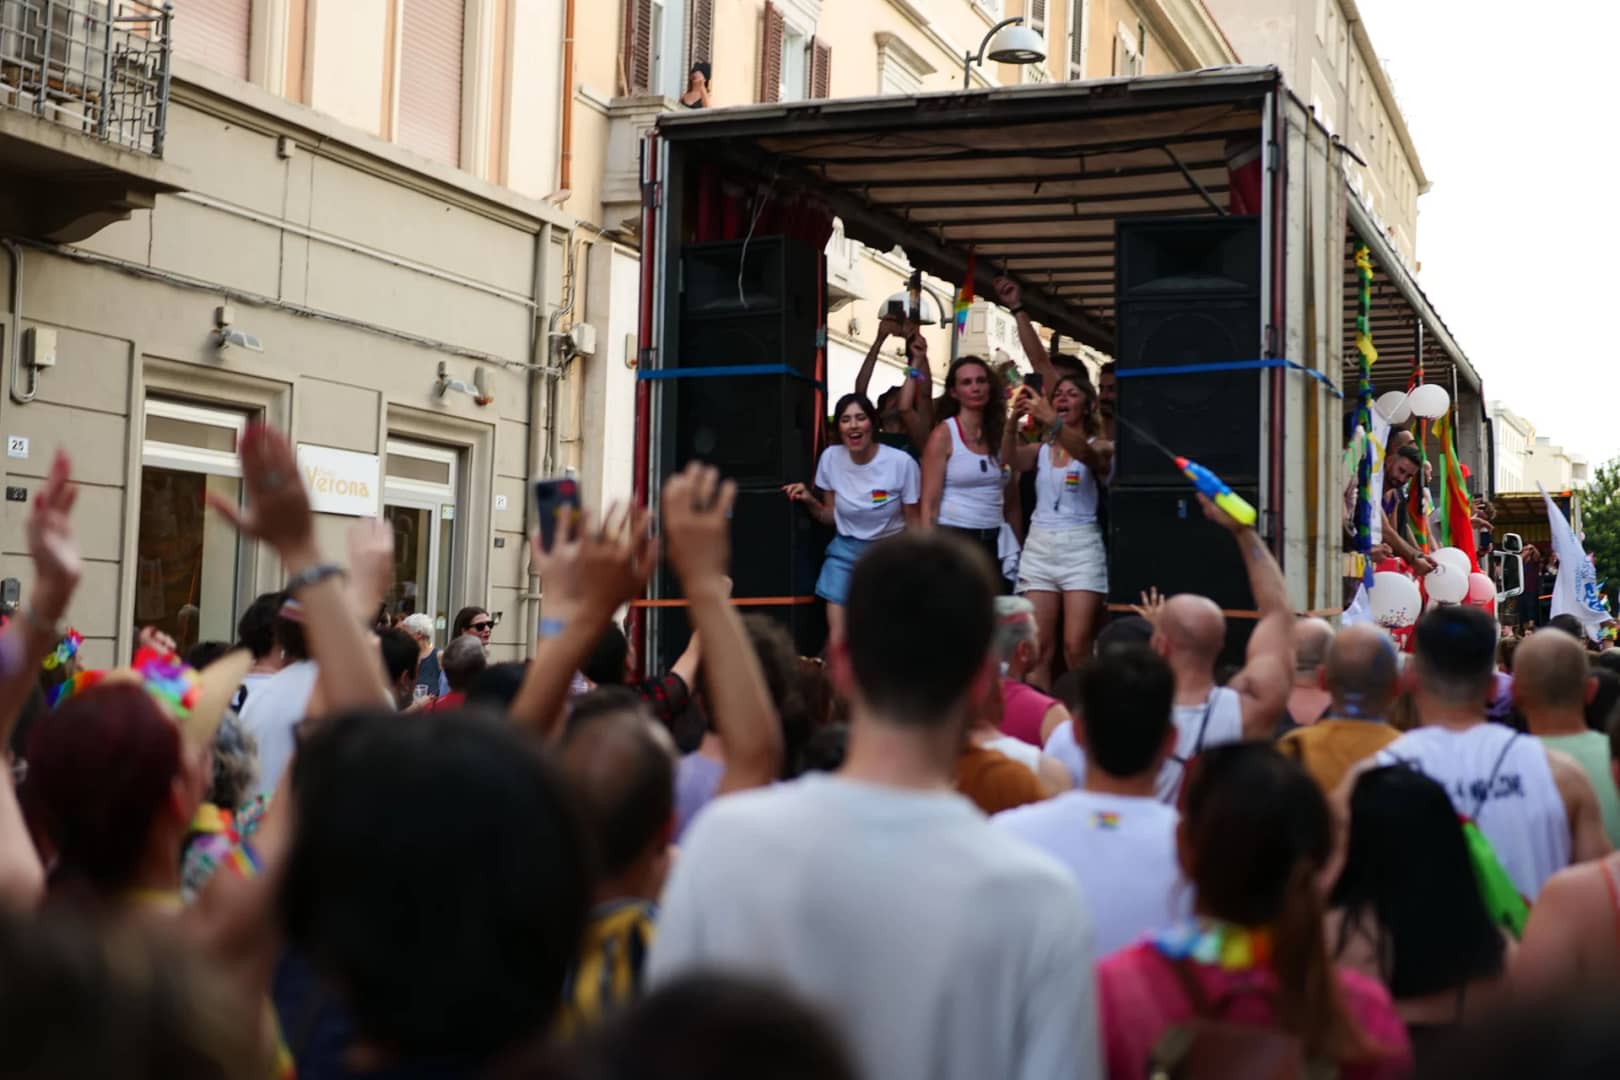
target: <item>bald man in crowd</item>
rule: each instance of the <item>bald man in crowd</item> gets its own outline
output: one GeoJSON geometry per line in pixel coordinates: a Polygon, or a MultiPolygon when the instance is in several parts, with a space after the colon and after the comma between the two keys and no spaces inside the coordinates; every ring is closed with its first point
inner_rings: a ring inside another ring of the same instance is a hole
{"type": "Polygon", "coordinates": [[[1250,638],[1244,667],[1223,687],[1215,685],[1215,667],[1226,641],[1226,619],[1220,608],[1205,596],[1178,594],[1144,611],[1155,623],[1151,647],[1166,659],[1175,677],[1173,720],[1177,730],[1176,749],[1160,771],[1155,792],[1163,802],[1176,804],[1187,762],[1207,747],[1246,739],[1270,739],[1285,711],[1293,679],[1294,657],[1293,635],[1295,618],[1281,569],[1255,529],[1240,524],[1202,496],[1198,496],[1208,518],[1227,529],[1239,547],[1260,617],[1250,638]]]}
{"type": "Polygon", "coordinates": [[[1335,636],[1335,628],[1322,618],[1302,617],[1294,621],[1293,640],[1295,653],[1294,678],[1285,713],[1275,734],[1278,739],[1294,730],[1310,725],[1325,717],[1332,701],[1323,684],[1322,669],[1326,656],[1335,636]]]}
{"type": "Polygon", "coordinates": [[[1586,708],[1596,690],[1596,680],[1581,642],[1567,634],[1546,630],[1527,637],[1515,653],[1514,703],[1525,718],[1528,730],[1548,748],[1571,756],[1589,778],[1596,793],[1604,828],[1611,844],[1620,848],[1620,796],[1611,772],[1609,737],[1590,729],[1586,721],[1586,708]]]}
{"type": "Polygon", "coordinates": [[[1327,714],[1312,724],[1289,733],[1278,744],[1283,753],[1298,760],[1325,792],[1332,793],[1355,764],[1379,752],[1401,735],[1386,719],[1397,695],[1399,667],[1395,646],[1384,631],[1368,624],[1347,627],[1332,638],[1318,673],[1321,688],[1331,697],[1327,714]]]}

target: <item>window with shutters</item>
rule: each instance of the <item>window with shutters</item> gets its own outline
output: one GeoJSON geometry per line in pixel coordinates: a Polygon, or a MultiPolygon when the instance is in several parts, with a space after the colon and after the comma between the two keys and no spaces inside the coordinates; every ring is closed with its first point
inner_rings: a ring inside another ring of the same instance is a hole
{"type": "Polygon", "coordinates": [[[696,63],[712,63],[712,46],[715,9],[715,0],[689,0],[686,34],[687,45],[685,69],[688,73],[696,63]]]}
{"type": "Polygon", "coordinates": [[[1112,76],[1134,76],[1142,74],[1143,68],[1142,52],[1135,38],[1123,23],[1117,25],[1113,59],[1112,76]]]}
{"type": "Polygon", "coordinates": [[[654,84],[653,77],[653,0],[625,0],[623,23],[624,36],[621,61],[627,92],[631,95],[647,94],[654,84]]]}
{"type": "Polygon", "coordinates": [[[1067,77],[1071,79],[1083,79],[1085,75],[1085,65],[1086,49],[1085,45],[1086,11],[1084,0],[1070,0],[1070,10],[1067,77]]]}
{"type": "Polygon", "coordinates": [[[712,46],[715,0],[625,0],[623,18],[622,65],[626,91],[633,96],[654,93],[670,98],[678,98],[688,89],[688,76],[695,62],[712,62],[712,46]]]}
{"type": "MultiPolygon", "coordinates": [[[[1049,40],[1047,29],[1047,20],[1048,0],[1025,0],[1024,11],[1028,27],[1040,35],[1044,42],[1049,40]]],[[[1019,82],[1028,83],[1045,81],[1047,77],[1046,61],[1035,63],[1018,65],[1019,82]]],[[[1048,56],[1051,50],[1046,49],[1048,56]]]]}
{"type": "Polygon", "coordinates": [[[249,57],[251,0],[177,0],[172,23],[173,48],[176,54],[224,74],[244,80],[249,77],[249,57]]]}
{"type": "Polygon", "coordinates": [[[827,96],[830,90],[831,48],[815,36],[822,0],[766,0],[761,23],[761,40],[759,101],[792,101],[827,96]]]}
{"type": "Polygon", "coordinates": [[[809,80],[809,96],[813,98],[826,98],[830,96],[831,47],[818,38],[812,38],[809,48],[810,67],[809,80]]]}
{"type": "Polygon", "coordinates": [[[761,50],[759,100],[763,102],[772,102],[780,100],[784,66],[783,61],[785,30],[785,21],[780,11],[774,4],[767,0],[763,10],[761,26],[761,50]]]}
{"type": "Polygon", "coordinates": [[[779,91],[777,100],[786,102],[802,100],[808,96],[808,57],[809,41],[806,35],[795,28],[784,27],[780,48],[781,57],[779,91]]]}
{"type": "Polygon", "coordinates": [[[398,122],[395,137],[400,144],[427,157],[453,165],[460,163],[463,78],[465,0],[403,0],[398,88],[398,122]]]}

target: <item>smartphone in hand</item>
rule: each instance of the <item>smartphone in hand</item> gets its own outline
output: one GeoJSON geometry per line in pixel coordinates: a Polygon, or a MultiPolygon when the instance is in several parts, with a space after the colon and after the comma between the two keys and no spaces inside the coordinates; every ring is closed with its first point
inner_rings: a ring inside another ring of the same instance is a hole
{"type": "Polygon", "coordinates": [[[539,530],[542,548],[549,552],[555,544],[558,510],[566,508],[577,514],[581,507],[580,491],[577,479],[567,476],[536,480],[534,486],[539,530]]]}
{"type": "Polygon", "coordinates": [[[1031,372],[1023,377],[1023,385],[1029,387],[1034,394],[1041,395],[1044,393],[1044,377],[1042,373],[1038,372],[1031,372]]]}

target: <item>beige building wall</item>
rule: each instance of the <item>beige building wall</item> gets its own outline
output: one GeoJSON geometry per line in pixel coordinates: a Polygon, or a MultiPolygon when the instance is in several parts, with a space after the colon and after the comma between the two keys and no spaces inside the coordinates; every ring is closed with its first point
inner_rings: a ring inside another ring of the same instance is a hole
{"type": "Polygon", "coordinates": [[[1350,161],[1351,182],[1411,269],[1417,270],[1417,200],[1430,186],[1399,105],[1354,0],[1204,0],[1245,63],[1278,65],[1294,92],[1312,108],[1318,120],[1341,139],[1365,165],[1350,161]]]}

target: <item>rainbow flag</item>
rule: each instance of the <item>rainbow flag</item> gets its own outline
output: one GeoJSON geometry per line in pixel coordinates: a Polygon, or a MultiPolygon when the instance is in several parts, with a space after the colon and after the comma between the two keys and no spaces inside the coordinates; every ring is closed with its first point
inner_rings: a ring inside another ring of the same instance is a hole
{"type": "Polygon", "coordinates": [[[1116,812],[1102,811],[1104,812],[1094,812],[1091,816],[1091,824],[1093,828],[1105,830],[1117,830],[1120,823],[1120,815],[1116,812]]]}
{"type": "Polygon", "coordinates": [[[873,505],[882,505],[889,501],[892,496],[887,491],[881,490],[873,490],[871,497],[871,501],[873,505]]]}
{"type": "Polygon", "coordinates": [[[970,249],[968,255],[964,284],[958,289],[954,305],[956,333],[961,334],[965,333],[968,314],[974,298],[975,253],[970,249]]]}
{"type": "Polygon", "coordinates": [[[1442,513],[1439,525],[1440,538],[1443,545],[1458,548],[1468,555],[1473,572],[1480,572],[1474,528],[1472,522],[1472,504],[1466,480],[1463,476],[1454,443],[1452,413],[1448,412],[1434,423],[1433,431],[1441,446],[1442,513]]]}

